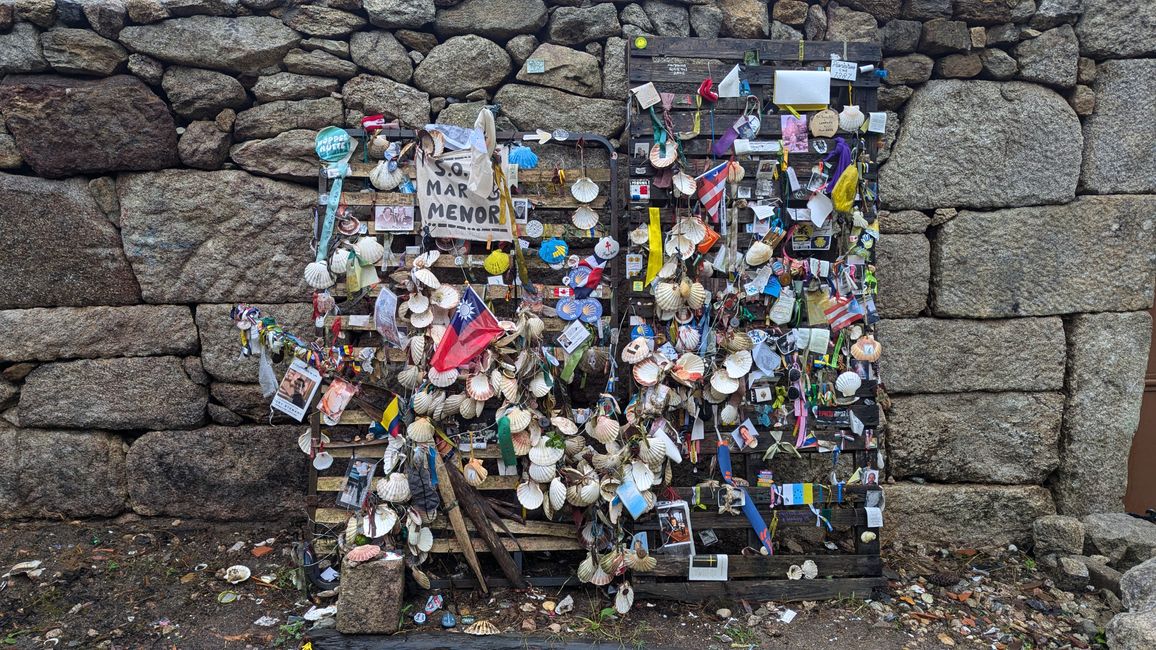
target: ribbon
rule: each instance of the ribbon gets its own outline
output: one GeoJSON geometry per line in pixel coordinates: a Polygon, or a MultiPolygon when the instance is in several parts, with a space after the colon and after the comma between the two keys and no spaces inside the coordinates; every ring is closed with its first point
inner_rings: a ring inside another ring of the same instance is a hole
{"type": "MultiPolygon", "coordinates": [[[[744,502],[742,509],[757,536],[770,555],[774,552],[769,530],[748,491],[742,487],[736,488],[744,494],[744,502]]],[[[717,452],[717,460],[725,482],[734,486],[733,475],[728,442],[724,439],[719,441],[717,452]]]]}
{"type": "Polygon", "coordinates": [[[327,201],[326,212],[318,245],[318,249],[315,262],[326,262],[329,240],[332,235],[336,212],[339,206],[344,178],[349,171],[348,156],[344,159],[331,165],[330,168],[336,168],[338,173],[333,182],[327,201]]]}
{"type": "Polygon", "coordinates": [[[517,457],[513,446],[508,417],[504,416],[497,421],[497,437],[503,463],[508,467],[514,467],[517,463],[517,457]]]}
{"type": "Polygon", "coordinates": [[[648,259],[645,284],[649,286],[657,276],[663,264],[663,251],[660,209],[656,207],[649,207],[649,224],[648,228],[649,246],[648,259]]]}

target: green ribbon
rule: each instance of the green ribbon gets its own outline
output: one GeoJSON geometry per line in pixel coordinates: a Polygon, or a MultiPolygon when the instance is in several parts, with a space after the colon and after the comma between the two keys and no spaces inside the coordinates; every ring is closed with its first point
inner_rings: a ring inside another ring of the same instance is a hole
{"type": "Polygon", "coordinates": [[[497,437],[503,463],[508,467],[516,467],[517,463],[517,458],[512,440],[509,421],[508,417],[504,416],[497,421],[497,437]]]}
{"type": "Polygon", "coordinates": [[[593,336],[589,336],[572,354],[568,355],[561,371],[560,376],[561,380],[568,384],[572,382],[574,375],[579,364],[586,351],[589,349],[593,341],[593,336]]]}

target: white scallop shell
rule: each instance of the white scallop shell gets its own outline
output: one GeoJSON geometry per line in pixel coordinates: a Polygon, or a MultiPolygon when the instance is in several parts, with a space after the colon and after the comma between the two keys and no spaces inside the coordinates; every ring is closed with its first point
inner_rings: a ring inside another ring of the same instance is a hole
{"type": "MultiPolygon", "coordinates": [[[[531,462],[528,469],[528,474],[531,479],[539,483],[545,483],[551,481],[557,474],[555,465],[543,465],[531,462]]],[[[530,452],[533,453],[533,447],[530,452]]]]}
{"type": "Polygon", "coordinates": [[[463,467],[463,475],[467,483],[473,487],[477,487],[483,483],[488,476],[488,471],[483,464],[480,459],[473,458],[463,467]]]}
{"type": "Polygon", "coordinates": [[[526,320],[525,328],[527,336],[536,339],[542,336],[545,330],[545,323],[541,318],[531,315],[526,320]]]}
{"type": "Polygon", "coordinates": [[[359,259],[363,264],[370,265],[378,263],[384,257],[384,246],[378,241],[376,237],[360,237],[354,245],[355,250],[359,259]]]}
{"type": "Polygon", "coordinates": [[[753,359],[750,350],[741,350],[728,354],[724,361],[724,368],[727,375],[733,379],[740,379],[748,374],[751,369],[753,359]]]}
{"type": "Polygon", "coordinates": [[[479,415],[483,407],[484,403],[470,397],[463,400],[459,408],[459,413],[463,419],[474,419],[479,415]]]}
{"type": "Polygon", "coordinates": [[[581,582],[589,582],[593,576],[597,566],[591,553],[580,563],[577,571],[577,575],[581,582]]]}
{"type": "Polygon", "coordinates": [[[624,615],[628,613],[634,602],[634,592],[629,582],[626,582],[618,587],[618,591],[615,598],[615,610],[620,614],[624,615]]]}
{"type": "Polygon", "coordinates": [[[597,566],[592,577],[589,580],[590,583],[598,586],[604,586],[608,584],[612,581],[613,577],[602,569],[600,566],[597,566]]]}
{"type": "Polygon", "coordinates": [[[243,565],[235,565],[228,568],[225,573],[224,579],[231,584],[238,584],[247,580],[251,577],[251,570],[247,567],[243,565]]]}
{"type": "Polygon", "coordinates": [[[443,285],[435,290],[431,296],[430,300],[439,307],[446,310],[453,310],[460,304],[460,293],[455,287],[448,285],[443,285]]]}
{"type": "Polygon", "coordinates": [[[789,580],[800,580],[803,576],[803,571],[801,566],[792,564],[788,569],[786,575],[789,580]]]}
{"type": "Polygon", "coordinates": [[[434,419],[440,421],[453,417],[459,414],[461,404],[467,397],[461,394],[455,394],[451,395],[447,395],[440,403],[436,405],[433,414],[434,419]]]}
{"type": "Polygon", "coordinates": [[[646,337],[639,337],[632,340],[624,346],[621,356],[622,361],[629,364],[637,364],[651,355],[652,351],[652,340],[646,337]]]}
{"type": "Polygon", "coordinates": [[[423,329],[430,326],[432,324],[434,316],[432,310],[428,310],[418,314],[412,314],[410,317],[410,325],[418,329],[423,329]]]}
{"type": "Polygon", "coordinates": [[[769,261],[773,253],[772,247],[768,244],[760,240],[752,243],[745,255],[745,261],[748,266],[759,266],[769,261]]]}
{"type": "Polygon", "coordinates": [[[680,171],[672,176],[672,185],[675,190],[683,196],[692,196],[696,190],[697,184],[695,178],[683,171],[680,171]]]}
{"type": "Polygon", "coordinates": [[[596,419],[592,434],[596,439],[604,444],[614,439],[619,435],[621,425],[616,419],[603,415],[599,415],[596,419]]]}
{"type": "Polygon", "coordinates": [[[506,416],[509,420],[510,430],[513,433],[519,432],[525,430],[529,425],[532,419],[532,415],[528,410],[517,408],[513,408],[508,411],[506,416]]]}
{"type": "Polygon", "coordinates": [[[701,380],[705,373],[705,363],[701,357],[694,353],[687,352],[681,355],[676,361],[671,372],[674,378],[680,382],[688,385],[694,382],[701,380]]]}
{"type": "Polygon", "coordinates": [[[658,364],[651,357],[637,364],[633,368],[633,375],[636,382],[643,386],[652,386],[658,383],[661,374],[661,370],[658,364]]]}
{"type": "Polygon", "coordinates": [[[546,444],[547,438],[543,436],[536,445],[530,450],[529,455],[531,462],[541,465],[553,465],[562,459],[565,450],[559,448],[551,447],[546,444]]]}
{"type": "Polygon", "coordinates": [[[754,346],[754,341],[746,332],[735,330],[731,330],[723,339],[722,346],[729,351],[733,352],[745,350],[753,350],[754,346]]]}
{"type": "Polygon", "coordinates": [[[532,448],[532,440],[530,431],[521,431],[512,433],[511,438],[516,456],[526,456],[532,448]]]}
{"type": "Polygon", "coordinates": [[[369,179],[372,185],[378,190],[387,192],[395,189],[403,183],[408,178],[400,166],[390,170],[387,161],[383,160],[370,172],[369,179]]]}
{"type": "Polygon", "coordinates": [[[516,493],[520,504],[528,510],[533,510],[541,507],[544,497],[541,487],[538,483],[528,480],[521,483],[517,486],[516,493]]]}
{"type": "Polygon", "coordinates": [[[646,438],[640,445],[639,450],[640,459],[648,463],[656,463],[661,461],[666,458],[666,439],[659,437],[646,438]]]}
{"type": "Polygon", "coordinates": [[[676,348],[680,351],[696,351],[699,347],[701,340],[701,334],[697,328],[687,325],[682,325],[678,329],[676,348]]]}
{"type": "Polygon", "coordinates": [[[441,285],[440,281],[429,268],[417,268],[413,273],[416,280],[423,285],[432,289],[438,289],[441,285]]]}
{"type": "Polygon", "coordinates": [[[534,396],[539,398],[543,397],[549,393],[552,387],[547,383],[546,378],[544,373],[538,373],[531,380],[529,386],[530,391],[534,396]]]}
{"type": "Polygon", "coordinates": [[[677,147],[672,144],[665,144],[665,152],[662,144],[656,143],[652,147],[649,153],[649,158],[650,164],[657,169],[668,167],[674,164],[678,158],[677,147]]]}
{"type": "Polygon", "coordinates": [[[499,378],[499,382],[498,386],[504,399],[509,402],[517,402],[520,394],[520,386],[515,378],[506,376],[497,371],[499,378]]]}
{"type": "Polygon", "coordinates": [[[433,423],[428,417],[417,417],[414,422],[407,427],[407,437],[415,443],[428,443],[433,441],[435,430],[433,423]]]}
{"type": "Polygon", "coordinates": [[[414,336],[409,339],[408,348],[411,359],[416,363],[423,359],[427,347],[425,336],[419,336],[414,336]]]}
{"type": "Polygon", "coordinates": [[[413,546],[423,553],[428,553],[432,548],[434,541],[433,532],[427,527],[422,527],[419,532],[413,546]]]}
{"type": "Polygon", "coordinates": [[[707,292],[704,286],[698,282],[692,282],[685,298],[686,305],[693,310],[698,310],[705,304],[707,296],[707,292]]]}
{"type": "Polygon", "coordinates": [[[642,224],[630,232],[628,237],[631,243],[638,246],[643,246],[647,244],[649,240],[649,232],[646,224],[642,224]]]}
{"type": "Polygon", "coordinates": [[[415,393],[412,400],[414,413],[417,415],[428,415],[432,412],[437,403],[437,391],[430,390],[428,387],[415,393]]]}
{"type": "Polygon", "coordinates": [[[840,129],[846,131],[853,132],[861,126],[866,118],[857,105],[848,105],[843,108],[839,115],[839,121],[840,129]]]}
{"type": "Polygon", "coordinates": [[[657,276],[661,279],[671,279],[678,273],[681,268],[680,260],[672,256],[668,258],[660,268],[657,276]]]}
{"type": "Polygon", "coordinates": [[[578,208],[571,216],[571,221],[574,226],[582,230],[590,230],[597,226],[600,217],[596,211],[585,205],[578,208]]]}
{"type": "Polygon", "coordinates": [[[732,378],[722,371],[717,370],[711,375],[710,387],[722,395],[730,395],[736,392],[740,388],[740,384],[738,380],[732,378]]]}
{"type": "Polygon", "coordinates": [[[376,491],[378,496],[383,500],[392,503],[400,503],[409,500],[411,496],[410,486],[407,478],[405,474],[396,472],[391,474],[386,478],[379,479],[376,483],[376,491]]]}
{"type": "Polygon", "coordinates": [[[304,278],[310,287],[316,289],[325,289],[335,285],[335,280],[329,271],[326,261],[316,262],[309,263],[305,268],[304,273],[304,278]]]}
{"type": "Polygon", "coordinates": [[[570,187],[572,196],[577,200],[583,203],[590,203],[599,195],[599,186],[591,179],[582,175],[570,187]]]}
{"type": "Polygon", "coordinates": [[[809,559],[803,562],[802,568],[802,575],[804,579],[814,579],[818,574],[818,569],[816,563],[812,560],[809,559]]]}
{"type": "Polygon", "coordinates": [[[414,292],[408,299],[405,304],[411,315],[421,314],[427,311],[430,305],[430,298],[420,292],[414,292]]]}
{"type": "Polygon", "coordinates": [[[428,370],[428,379],[433,385],[444,388],[453,384],[459,378],[459,372],[457,368],[452,368],[445,371],[440,371],[432,367],[428,370]]]}
{"type": "Polygon", "coordinates": [[[483,374],[476,374],[469,377],[466,381],[466,391],[471,398],[478,401],[485,401],[491,398],[495,393],[494,388],[488,377],[483,374]]]}
{"type": "Polygon", "coordinates": [[[838,376],[835,383],[836,390],[844,397],[852,397],[860,387],[862,383],[862,379],[856,372],[850,371],[846,371],[838,376]]]}
{"type": "Polygon", "coordinates": [[[684,217],[679,220],[677,224],[672,228],[671,232],[685,237],[692,242],[696,246],[705,239],[707,231],[705,222],[701,218],[695,217],[684,217]]]}
{"type": "MultiPolygon", "coordinates": [[[[397,513],[389,506],[383,504],[377,506],[374,511],[372,532],[374,537],[380,537],[393,532],[399,521],[397,513]]],[[[369,536],[369,532],[364,533],[369,536]]]]}
{"type": "Polygon", "coordinates": [[[668,311],[673,311],[680,307],[682,303],[677,284],[668,282],[660,282],[655,285],[654,292],[656,305],[661,308],[668,311]]]}
{"type": "Polygon", "coordinates": [[[440,257],[440,251],[436,249],[432,249],[415,257],[413,264],[413,269],[431,268],[440,257]]]}
{"type": "Polygon", "coordinates": [[[560,509],[566,504],[567,489],[561,478],[555,477],[550,483],[547,495],[551,505],[556,511],[560,509]]]}
{"type": "Polygon", "coordinates": [[[565,436],[574,436],[578,431],[578,427],[571,419],[560,416],[555,416],[550,419],[552,425],[561,433],[565,436]]]}
{"type": "Polygon", "coordinates": [[[641,491],[648,490],[655,484],[655,475],[648,465],[640,460],[636,460],[629,465],[626,470],[629,476],[632,478],[637,489],[641,491]]]}
{"type": "Polygon", "coordinates": [[[348,269],[349,257],[349,250],[344,248],[340,248],[331,255],[329,263],[329,269],[331,273],[338,274],[346,273],[348,269]]]}
{"type": "Polygon", "coordinates": [[[734,404],[728,403],[722,409],[719,416],[720,424],[727,426],[733,426],[738,424],[740,414],[738,409],[734,404]]]}

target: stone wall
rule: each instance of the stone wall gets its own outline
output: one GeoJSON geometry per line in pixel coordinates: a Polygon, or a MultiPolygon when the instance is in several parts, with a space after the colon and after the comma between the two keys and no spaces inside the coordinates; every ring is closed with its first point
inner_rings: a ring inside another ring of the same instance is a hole
{"type": "Polygon", "coordinates": [[[315,195],[314,133],[328,124],[358,125],[361,115],[382,112],[408,123],[471,123],[482,103],[501,104],[500,128],[565,128],[619,136],[624,124],[626,38],[643,35],[868,41],[881,43],[889,73],[879,101],[891,114],[880,187],[886,208],[879,259],[885,384],[890,397],[887,534],[958,544],[1026,540],[1038,515],[1121,509],[1128,446],[1138,418],[1156,266],[1156,126],[1150,111],[1156,88],[1156,3],[1103,0],[734,0],[607,2],[572,0],[14,0],[0,7],[0,260],[10,279],[0,285],[0,517],[103,517],[125,513],[223,519],[277,518],[301,513],[305,461],[292,442],[301,427],[272,419],[257,387],[255,362],[237,360],[238,337],[226,318],[231,302],[250,301],[295,329],[307,328],[311,310],[298,272],[308,258],[308,208],[315,195]],[[528,58],[544,60],[545,73],[527,74],[528,58]]]}

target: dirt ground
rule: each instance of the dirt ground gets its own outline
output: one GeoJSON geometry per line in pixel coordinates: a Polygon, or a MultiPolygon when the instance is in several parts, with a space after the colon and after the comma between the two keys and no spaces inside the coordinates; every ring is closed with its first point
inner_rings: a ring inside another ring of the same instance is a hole
{"type": "MultiPolygon", "coordinates": [[[[133,518],[116,522],[10,523],[0,527],[0,573],[21,562],[40,560],[42,572],[38,576],[14,575],[0,582],[0,648],[301,648],[310,640],[312,623],[301,618],[311,607],[334,604],[336,599],[308,599],[298,588],[292,550],[300,529],[276,525],[246,525],[133,518]],[[250,567],[252,578],[234,586],[222,579],[225,569],[238,563],[250,567]]],[[[981,563],[972,555],[886,558],[892,578],[888,592],[871,601],[854,600],[793,604],[709,602],[695,605],[639,600],[625,618],[607,614],[608,597],[594,590],[579,589],[562,592],[499,592],[489,596],[464,591],[447,595],[450,610],[491,620],[518,641],[510,647],[598,647],[723,649],[730,648],[871,648],[880,649],[967,647],[1018,649],[1044,647],[1099,647],[1093,634],[1112,610],[1095,593],[1072,595],[1052,589],[1028,558],[1015,557],[981,563]],[[961,582],[950,589],[929,584],[921,574],[954,566],[961,582]],[[575,611],[559,617],[545,613],[540,603],[564,598],[567,593],[575,597],[575,611]],[[789,609],[797,614],[789,623],[780,620],[789,609]],[[730,609],[730,617],[719,617],[720,608],[730,609]]],[[[434,632],[440,613],[419,628],[407,616],[424,603],[424,595],[409,598],[405,632],[434,632]]],[[[468,647],[473,638],[446,633],[446,647],[468,647]]],[[[343,646],[323,639],[325,630],[316,633],[318,650],[343,646]]],[[[406,647],[404,637],[379,647],[406,647]]]]}

